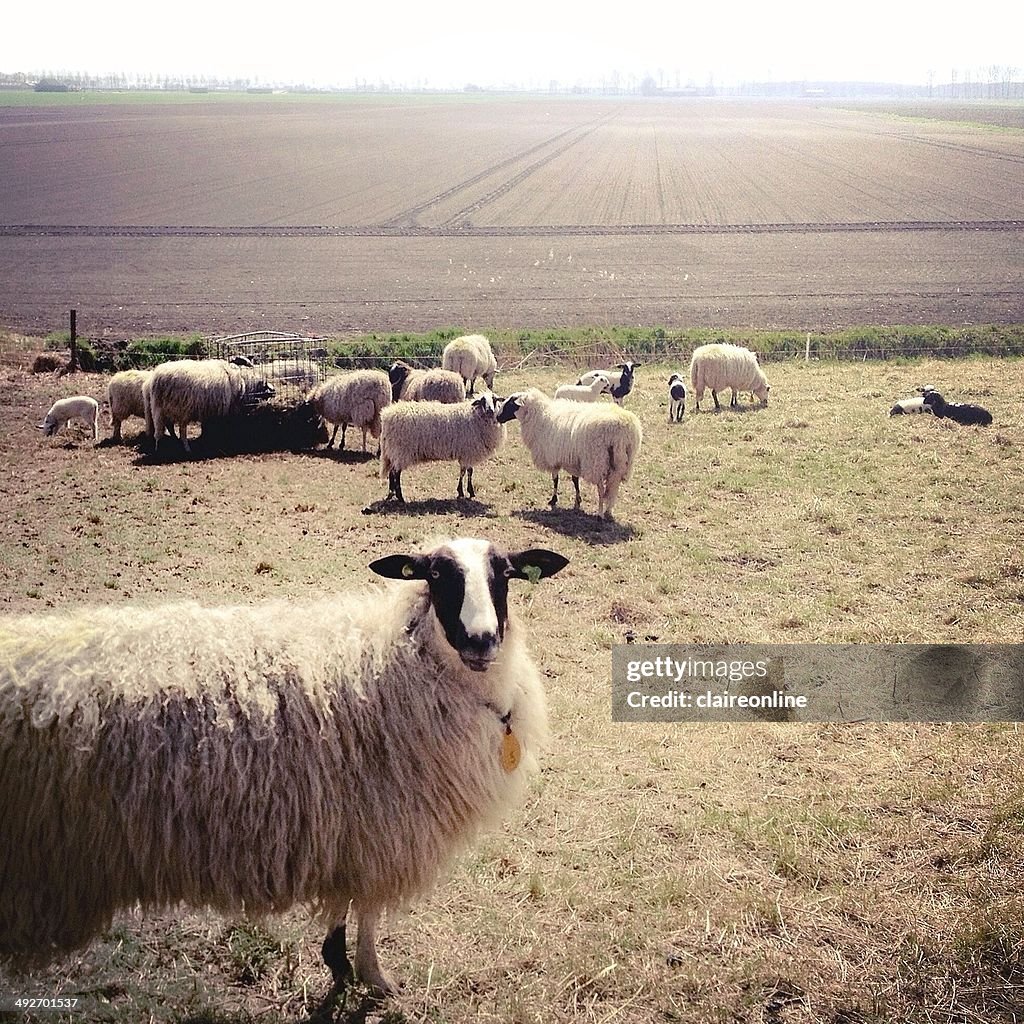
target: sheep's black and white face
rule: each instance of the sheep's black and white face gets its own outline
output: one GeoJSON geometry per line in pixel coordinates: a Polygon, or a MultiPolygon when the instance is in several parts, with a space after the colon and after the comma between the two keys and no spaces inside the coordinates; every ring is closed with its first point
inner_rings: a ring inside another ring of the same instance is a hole
{"type": "Polygon", "coordinates": [[[432,606],[449,644],[471,670],[481,672],[489,668],[497,656],[504,637],[508,614],[507,603],[509,579],[539,579],[558,573],[569,561],[553,551],[537,549],[506,554],[484,540],[464,538],[450,541],[425,554],[388,556],[371,563],[370,569],[379,575],[389,578],[426,581],[432,606]]]}
{"type": "Polygon", "coordinates": [[[506,423],[515,418],[517,413],[522,406],[521,394],[513,394],[504,400],[498,410],[496,418],[498,423],[506,423]]]}
{"type": "Polygon", "coordinates": [[[472,404],[477,413],[489,419],[494,419],[498,408],[498,402],[494,395],[489,392],[485,392],[478,397],[472,400],[472,404]]]}

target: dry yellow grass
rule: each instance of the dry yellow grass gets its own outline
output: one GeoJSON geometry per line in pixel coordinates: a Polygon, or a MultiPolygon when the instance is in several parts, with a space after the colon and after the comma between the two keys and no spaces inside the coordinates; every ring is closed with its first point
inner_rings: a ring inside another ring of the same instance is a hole
{"type": "MultiPolygon", "coordinates": [[[[1024,361],[767,366],[773,399],[765,411],[692,416],[670,427],[662,383],[675,366],[643,367],[628,405],[643,419],[646,440],[634,480],[623,486],[615,525],[545,507],[550,481],[531,467],[513,425],[504,452],[477,472],[478,502],[453,501],[457,470],[411,471],[404,483],[411,507],[403,513],[360,511],[385,493],[373,463],[356,456],[278,455],[151,465],[129,447],[93,447],[82,438],[41,441],[32,425],[59,388],[99,388],[97,377],[55,382],[6,371],[0,394],[3,608],[24,611],[65,602],[152,600],[195,591],[209,601],[303,592],[365,579],[368,560],[429,535],[456,531],[558,549],[573,559],[564,574],[514,596],[546,678],[555,737],[531,797],[499,833],[487,836],[432,897],[389,925],[381,956],[407,986],[392,1004],[371,1007],[357,990],[330,1012],[339,1021],[678,1023],[1016,1022],[1024,1004],[1024,736],[1015,725],[623,725],[610,722],[610,649],[627,631],[672,641],[1021,642],[1024,637],[1024,557],[1021,553],[1024,361]],[[924,382],[992,409],[996,424],[984,431],[920,417],[887,418],[891,403],[924,382]]],[[[319,929],[299,912],[252,930],[202,914],[171,914],[141,923],[128,918],[94,947],[28,980],[0,975],[0,992],[32,987],[86,995],[92,1008],[74,1020],[228,1022],[327,1019],[319,929]]],[[[576,371],[551,368],[498,376],[502,394],[529,383],[550,388],[576,371]]]]}

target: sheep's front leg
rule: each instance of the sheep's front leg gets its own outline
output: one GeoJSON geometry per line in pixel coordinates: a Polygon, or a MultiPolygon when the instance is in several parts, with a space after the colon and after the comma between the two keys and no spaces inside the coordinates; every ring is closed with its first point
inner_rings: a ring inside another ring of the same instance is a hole
{"type": "Polygon", "coordinates": [[[191,453],[191,449],[188,440],[188,422],[186,421],[180,424],[179,429],[179,434],[181,442],[186,453],[191,453]]]}
{"type": "Polygon", "coordinates": [[[715,407],[716,412],[720,410],[720,405],[718,397],[716,390],[712,389],[712,396],[714,401],[715,407]]]}
{"type": "Polygon", "coordinates": [[[582,503],[578,476],[571,476],[575,491],[575,510],[580,510],[582,503]]]}
{"type": "Polygon", "coordinates": [[[376,938],[380,915],[380,909],[358,910],[358,932],[355,962],[355,972],[360,981],[369,986],[377,995],[385,997],[397,994],[398,988],[394,981],[384,972],[379,963],[376,947],[376,938]]]}
{"type": "Polygon", "coordinates": [[[552,474],[553,486],[553,492],[548,505],[553,508],[557,506],[557,499],[559,478],[559,474],[557,473],[552,474]]]}
{"type": "Polygon", "coordinates": [[[334,984],[339,989],[349,984],[354,976],[353,968],[347,956],[346,943],[346,920],[343,916],[341,921],[326,937],[321,948],[321,956],[331,972],[334,984]]]}
{"type": "Polygon", "coordinates": [[[466,471],[467,487],[469,498],[475,498],[475,489],[473,483],[473,467],[468,467],[466,471]]]}
{"type": "Polygon", "coordinates": [[[340,450],[345,450],[345,442],[347,427],[347,422],[341,424],[342,433],[342,437],[341,441],[340,450]]]}
{"type": "Polygon", "coordinates": [[[388,498],[394,496],[400,504],[405,504],[405,500],[401,488],[401,471],[391,471],[389,475],[389,489],[388,498]]]}
{"type": "Polygon", "coordinates": [[[331,437],[327,445],[327,448],[330,449],[334,446],[338,431],[339,427],[339,424],[335,424],[331,437]]]}

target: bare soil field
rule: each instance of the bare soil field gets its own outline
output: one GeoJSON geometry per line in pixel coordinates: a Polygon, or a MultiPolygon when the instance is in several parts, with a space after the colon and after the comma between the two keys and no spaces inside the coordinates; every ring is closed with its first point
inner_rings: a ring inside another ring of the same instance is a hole
{"type": "Polygon", "coordinates": [[[537,97],[351,97],[334,101],[103,105],[82,101],[50,107],[0,107],[0,182],[0,322],[19,329],[52,330],[70,305],[82,310],[95,334],[184,330],[232,331],[263,326],[321,331],[424,330],[456,323],[501,327],[660,323],[669,326],[830,328],[864,323],[1013,322],[1021,317],[1024,134],[1017,130],[798,104],[537,97]]]}
{"type": "MultiPolygon", "coordinates": [[[[532,467],[513,424],[505,447],[476,473],[477,500],[457,501],[451,466],[408,472],[406,511],[385,510],[376,461],[357,452],[280,454],[155,461],[136,445],[132,420],[123,445],[94,444],[79,431],[43,439],[34,426],[59,394],[104,393],[103,377],[31,377],[23,347],[0,367],[0,612],[43,614],[51,607],[160,602],[189,595],[211,604],[316,594],[363,584],[370,560],[439,534],[485,536],[517,547],[547,546],[572,558],[564,574],[513,595],[545,680],[554,735],[529,802],[477,846],[433,896],[388,924],[381,957],[406,985],[398,999],[376,1005],[357,987],[339,1005],[321,1006],[328,979],[319,958],[320,927],[301,912],[253,925],[196,912],[122,918],[96,945],[28,978],[0,974],[0,993],[77,994],[85,1001],[73,1021],[303,1022],[686,1022],[690,1024],[1018,1024],[1024,999],[1024,733],[1015,725],[876,724],[622,725],[610,721],[610,649],[630,632],[668,642],[1021,642],[1024,638],[1022,361],[771,365],[772,399],[767,409],[693,415],[670,427],[661,383],[675,366],[642,367],[628,405],[644,422],[644,447],[633,479],[622,487],[616,523],[595,520],[593,489],[584,489],[584,514],[546,508],[550,480],[532,467]],[[993,410],[992,428],[963,428],[925,416],[888,418],[888,407],[924,382],[993,410]]],[[[552,387],[576,368],[503,368],[497,388],[552,387]]]]}

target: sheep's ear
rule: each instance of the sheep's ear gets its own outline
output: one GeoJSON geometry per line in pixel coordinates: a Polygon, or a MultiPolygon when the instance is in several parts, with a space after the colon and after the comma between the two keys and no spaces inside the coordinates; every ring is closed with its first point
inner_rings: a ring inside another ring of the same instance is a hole
{"type": "Polygon", "coordinates": [[[515,571],[512,578],[525,579],[536,582],[543,578],[555,575],[568,564],[569,559],[555,552],[545,549],[531,549],[526,551],[509,553],[509,561],[515,571]]]}
{"type": "Polygon", "coordinates": [[[370,570],[383,577],[404,580],[422,580],[426,579],[429,563],[427,556],[395,554],[376,560],[369,565],[370,570]]]}

